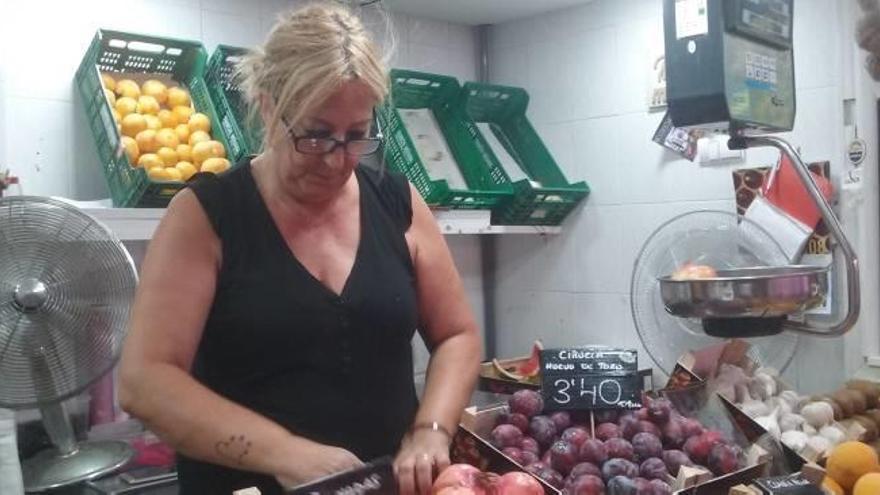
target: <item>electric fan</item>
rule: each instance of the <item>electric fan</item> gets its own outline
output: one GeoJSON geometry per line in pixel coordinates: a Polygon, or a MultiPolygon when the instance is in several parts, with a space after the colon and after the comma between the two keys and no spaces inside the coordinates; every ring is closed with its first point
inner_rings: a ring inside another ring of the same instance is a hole
{"type": "Polygon", "coordinates": [[[17,196],[0,199],[0,407],[12,409],[39,408],[48,434],[54,446],[21,463],[26,492],[37,492],[86,480],[109,473],[127,462],[133,453],[124,442],[76,442],[70,421],[61,402],[82,392],[113,368],[119,356],[137,280],[135,267],[125,247],[104,225],[80,210],[64,202],[42,197],[17,196]]]}

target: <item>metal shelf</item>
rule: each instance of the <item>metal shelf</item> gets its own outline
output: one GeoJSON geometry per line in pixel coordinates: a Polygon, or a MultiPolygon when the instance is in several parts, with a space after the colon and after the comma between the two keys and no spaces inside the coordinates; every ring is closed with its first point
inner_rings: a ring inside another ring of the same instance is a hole
{"type": "MultiPolygon", "coordinates": [[[[441,232],[446,235],[534,234],[545,235],[555,235],[561,233],[561,227],[521,226],[491,225],[490,212],[485,210],[436,210],[434,214],[441,232]]],[[[71,202],[108,226],[123,241],[147,240],[151,238],[165,210],[144,208],[119,208],[99,207],[77,202],[71,202]]]]}

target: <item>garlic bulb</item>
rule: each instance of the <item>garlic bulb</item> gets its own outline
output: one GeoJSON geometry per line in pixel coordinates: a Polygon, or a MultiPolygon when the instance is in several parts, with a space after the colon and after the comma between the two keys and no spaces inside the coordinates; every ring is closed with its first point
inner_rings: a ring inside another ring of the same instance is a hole
{"type": "Polygon", "coordinates": [[[790,413],[784,413],[780,416],[779,423],[780,428],[782,432],[786,432],[794,430],[800,430],[805,421],[801,415],[788,412],[790,413]]]}
{"type": "Polygon", "coordinates": [[[750,393],[747,385],[743,384],[736,384],[735,387],[736,403],[742,404],[754,401],[756,399],[750,393]]]}
{"type": "Polygon", "coordinates": [[[740,407],[744,413],[746,413],[749,417],[754,418],[765,416],[771,412],[771,409],[768,405],[761,401],[753,400],[741,403],[740,407]]]}
{"type": "Polygon", "coordinates": [[[839,427],[835,425],[829,425],[822,428],[819,432],[820,435],[828,440],[831,444],[831,446],[835,446],[843,442],[846,438],[846,433],[839,427]]]}
{"type": "Polygon", "coordinates": [[[785,390],[780,393],[778,397],[790,405],[793,410],[796,410],[799,402],[800,398],[797,393],[791,390],[785,390]]]}
{"type": "Polygon", "coordinates": [[[758,400],[764,401],[770,398],[771,396],[768,389],[762,381],[754,377],[748,384],[748,391],[752,397],[758,400]]]}
{"type": "Polygon", "coordinates": [[[825,452],[832,448],[832,443],[828,439],[821,435],[817,435],[809,438],[805,447],[809,447],[812,451],[820,454],[825,452]]]}
{"type": "Polygon", "coordinates": [[[760,382],[764,389],[766,393],[766,397],[772,397],[776,395],[777,391],[777,384],[775,379],[772,375],[760,371],[755,374],[754,379],[760,382]]]}
{"type": "Polygon", "coordinates": [[[807,423],[817,429],[829,424],[833,421],[834,413],[831,405],[823,401],[818,401],[807,404],[802,408],[801,413],[807,423]]]}
{"type": "Polygon", "coordinates": [[[784,414],[793,413],[792,408],[790,404],[784,400],[778,397],[772,397],[766,401],[769,407],[779,409],[780,414],[784,414]]]}
{"type": "Polygon", "coordinates": [[[807,434],[807,435],[812,436],[818,435],[818,431],[812,426],[808,423],[804,422],[802,425],[802,431],[807,434]]]}
{"type": "Polygon", "coordinates": [[[778,409],[774,409],[770,414],[755,418],[754,421],[767,431],[772,437],[778,440],[781,436],[781,430],[777,420],[778,409]]]}
{"type": "Polygon", "coordinates": [[[792,430],[784,432],[781,436],[781,441],[790,448],[796,452],[803,450],[809,440],[809,436],[801,431],[792,430]]]}

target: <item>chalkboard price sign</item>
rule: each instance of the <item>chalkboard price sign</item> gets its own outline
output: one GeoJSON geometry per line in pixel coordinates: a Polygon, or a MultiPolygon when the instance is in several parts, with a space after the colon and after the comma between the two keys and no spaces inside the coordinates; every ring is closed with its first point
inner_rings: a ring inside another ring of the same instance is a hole
{"type": "Polygon", "coordinates": [[[642,378],[638,374],[637,352],[633,350],[604,348],[573,348],[569,349],[554,349],[541,351],[542,392],[546,409],[567,410],[622,409],[637,409],[641,407],[642,378]]]}
{"type": "Polygon", "coordinates": [[[766,495],[822,495],[823,491],[808,480],[800,473],[795,473],[790,475],[759,479],[754,482],[766,495]]]}
{"type": "Polygon", "coordinates": [[[384,457],[359,468],[323,478],[295,488],[289,491],[287,495],[398,495],[399,491],[397,482],[393,472],[391,457],[384,457]]]}

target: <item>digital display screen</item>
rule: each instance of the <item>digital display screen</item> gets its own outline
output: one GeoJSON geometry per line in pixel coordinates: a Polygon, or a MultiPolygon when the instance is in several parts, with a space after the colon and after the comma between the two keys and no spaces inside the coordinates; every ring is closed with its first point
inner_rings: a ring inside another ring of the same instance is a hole
{"type": "Polygon", "coordinates": [[[790,1],[782,0],[745,0],[740,3],[741,9],[739,21],[743,26],[748,28],[752,33],[775,39],[781,38],[787,41],[791,41],[791,21],[792,15],[790,1]]]}

